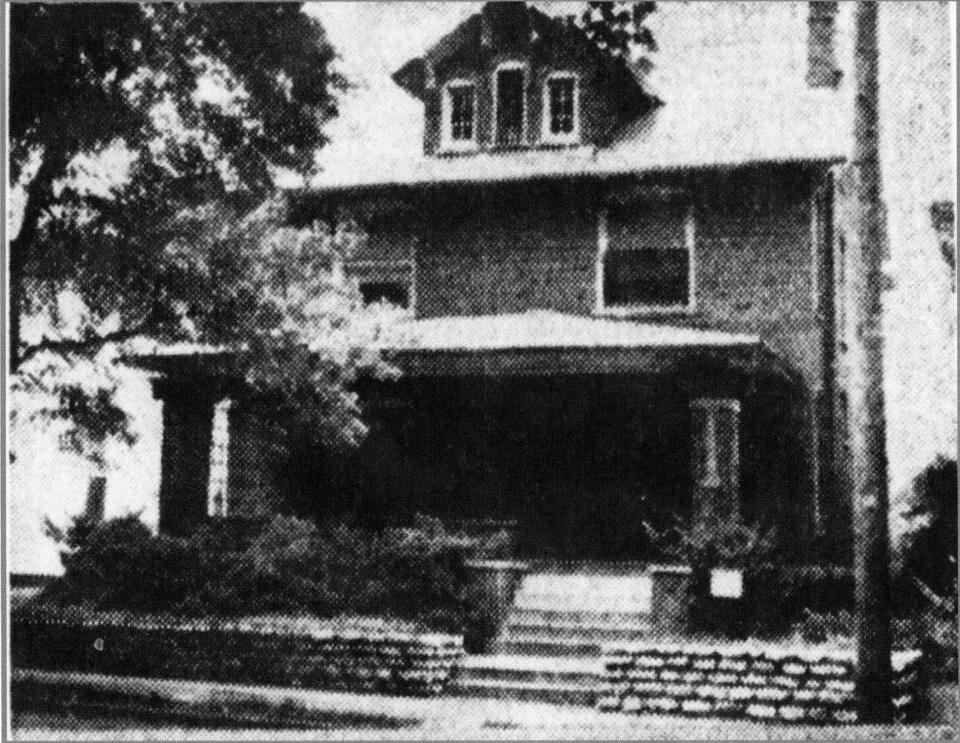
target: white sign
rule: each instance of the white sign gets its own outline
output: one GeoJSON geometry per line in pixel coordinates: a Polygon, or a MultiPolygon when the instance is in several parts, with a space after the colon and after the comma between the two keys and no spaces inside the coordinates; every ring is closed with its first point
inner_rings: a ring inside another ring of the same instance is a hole
{"type": "Polygon", "coordinates": [[[723,569],[713,569],[711,572],[710,583],[710,592],[711,596],[721,598],[741,598],[743,594],[743,576],[741,570],[723,569]]]}

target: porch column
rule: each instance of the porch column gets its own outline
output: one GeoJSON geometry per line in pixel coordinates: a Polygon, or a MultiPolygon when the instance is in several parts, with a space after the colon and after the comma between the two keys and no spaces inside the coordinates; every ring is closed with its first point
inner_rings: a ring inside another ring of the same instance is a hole
{"type": "Polygon", "coordinates": [[[693,495],[694,517],[699,523],[710,524],[733,521],[738,521],[742,518],[740,506],[740,401],[732,398],[696,398],[691,401],[691,424],[693,439],[693,495]]]}
{"type": "Polygon", "coordinates": [[[153,381],[153,396],[163,402],[163,426],[161,452],[161,478],[159,494],[159,529],[162,534],[187,535],[207,516],[211,447],[214,407],[220,396],[215,389],[196,382],[184,382],[164,379],[153,381]]]}

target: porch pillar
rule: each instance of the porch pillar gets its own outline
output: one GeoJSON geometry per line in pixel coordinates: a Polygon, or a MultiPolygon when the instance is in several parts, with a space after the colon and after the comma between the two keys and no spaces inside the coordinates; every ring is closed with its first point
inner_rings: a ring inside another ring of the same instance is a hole
{"type": "Polygon", "coordinates": [[[691,424],[693,439],[693,495],[694,517],[698,523],[709,525],[726,522],[739,521],[742,517],[740,505],[740,401],[732,398],[703,398],[691,400],[691,424]]]}
{"type": "Polygon", "coordinates": [[[162,379],[153,382],[153,395],[163,403],[163,426],[161,450],[161,477],[159,495],[159,529],[161,533],[179,536],[189,534],[207,515],[211,444],[214,407],[220,396],[215,389],[196,382],[184,382],[162,379]]]}

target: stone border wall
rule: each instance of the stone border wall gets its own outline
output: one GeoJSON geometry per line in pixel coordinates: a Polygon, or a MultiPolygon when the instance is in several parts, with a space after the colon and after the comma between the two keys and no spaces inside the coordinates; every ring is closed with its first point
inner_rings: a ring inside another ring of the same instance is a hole
{"type": "Polygon", "coordinates": [[[78,671],[96,673],[205,680],[414,695],[441,694],[463,652],[462,637],[437,634],[400,633],[370,630],[328,629],[316,621],[291,619],[286,621],[189,621],[166,618],[132,618],[109,614],[87,615],[81,620],[76,616],[14,616],[11,623],[11,654],[13,667],[78,671]]]}
{"type": "MultiPolygon", "coordinates": [[[[604,647],[603,686],[597,703],[600,710],[632,713],[670,713],[694,716],[718,716],[802,722],[856,722],[853,675],[854,663],[852,651],[749,645],[745,643],[735,646],[686,644],[682,645],[649,644],[604,647]]],[[[922,714],[926,705],[926,683],[921,653],[917,650],[893,653],[894,681],[894,702],[898,721],[912,721],[922,714]]]]}

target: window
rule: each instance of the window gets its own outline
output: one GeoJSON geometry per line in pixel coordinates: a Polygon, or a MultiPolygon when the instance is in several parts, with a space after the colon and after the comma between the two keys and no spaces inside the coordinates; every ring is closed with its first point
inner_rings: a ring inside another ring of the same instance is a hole
{"type": "Polygon", "coordinates": [[[351,261],[344,265],[348,275],[355,279],[364,303],[368,305],[385,302],[407,309],[413,306],[415,294],[414,290],[415,262],[412,257],[407,260],[351,261]]]}
{"type": "Polygon", "coordinates": [[[442,117],[444,122],[443,148],[448,149],[470,149],[476,147],[476,100],[475,85],[468,81],[457,80],[447,84],[444,89],[442,117]]]}
{"type": "Polygon", "coordinates": [[[359,287],[363,300],[366,305],[385,302],[405,308],[409,307],[409,290],[405,283],[389,281],[370,281],[368,282],[360,282],[359,287]]]}
{"type": "Polygon", "coordinates": [[[524,100],[525,78],[525,68],[515,63],[507,63],[498,68],[495,75],[496,143],[502,146],[518,146],[524,142],[524,134],[526,114],[524,100]]]}
{"type": "Polygon", "coordinates": [[[207,516],[222,517],[227,515],[228,464],[229,456],[229,410],[232,403],[228,398],[217,403],[214,410],[209,460],[208,497],[207,516]]]}
{"type": "Polygon", "coordinates": [[[571,143],[579,140],[579,97],[578,80],[574,73],[552,73],[545,81],[543,101],[543,127],[542,138],[544,142],[571,143]]]}
{"type": "Polygon", "coordinates": [[[634,203],[611,206],[600,215],[598,242],[597,291],[597,309],[602,312],[619,313],[692,310],[694,305],[694,227],[692,210],[678,203],[634,203]]]}

